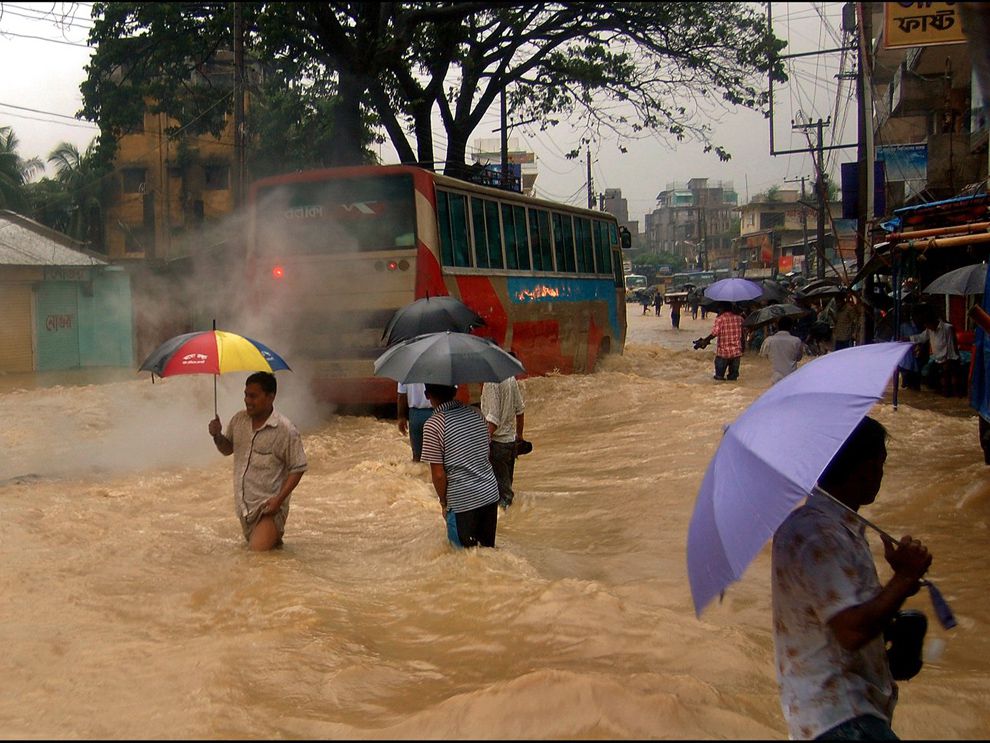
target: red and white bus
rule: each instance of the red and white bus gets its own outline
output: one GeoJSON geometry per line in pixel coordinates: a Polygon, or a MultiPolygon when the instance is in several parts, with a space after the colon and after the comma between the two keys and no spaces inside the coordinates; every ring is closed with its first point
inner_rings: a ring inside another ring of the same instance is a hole
{"type": "Polygon", "coordinates": [[[320,398],[339,403],[378,404],[395,401],[395,381],[373,377],[373,360],[385,350],[381,334],[396,309],[423,296],[456,296],[485,319],[486,325],[475,331],[514,351],[531,375],[591,371],[602,354],[622,352],[626,331],[622,251],[617,221],[611,214],[556,203],[462,181],[413,166],[358,166],[300,172],[261,179],[251,188],[248,261],[257,312],[265,316],[273,340],[295,370],[309,372],[320,398]]]}

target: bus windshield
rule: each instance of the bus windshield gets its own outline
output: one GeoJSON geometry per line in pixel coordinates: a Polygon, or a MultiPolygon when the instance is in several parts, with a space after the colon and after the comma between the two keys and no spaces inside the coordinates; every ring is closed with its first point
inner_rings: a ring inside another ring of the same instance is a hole
{"type": "Polygon", "coordinates": [[[647,285],[646,277],[644,275],[632,274],[628,274],[625,278],[627,291],[646,287],[647,285]]]}
{"type": "Polygon", "coordinates": [[[255,200],[257,249],[276,251],[281,255],[324,254],[393,250],[398,247],[415,248],[415,200],[412,178],[407,174],[278,183],[260,187],[255,200]]]}

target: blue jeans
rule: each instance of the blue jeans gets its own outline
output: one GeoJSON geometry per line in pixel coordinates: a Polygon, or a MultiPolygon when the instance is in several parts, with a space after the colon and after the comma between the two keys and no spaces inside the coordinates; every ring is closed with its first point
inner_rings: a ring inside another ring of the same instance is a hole
{"type": "Polygon", "coordinates": [[[415,408],[411,407],[408,412],[409,428],[409,433],[413,456],[416,461],[420,461],[423,441],[423,430],[425,423],[433,413],[433,408],[415,408]]]}
{"type": "Polygon", "coordinates": [[[861,716],[845,721],[816,737],[816,740],[862,741],[873,741],[900,740],[885,720],[872,715],[861,715],[861,716]]]}

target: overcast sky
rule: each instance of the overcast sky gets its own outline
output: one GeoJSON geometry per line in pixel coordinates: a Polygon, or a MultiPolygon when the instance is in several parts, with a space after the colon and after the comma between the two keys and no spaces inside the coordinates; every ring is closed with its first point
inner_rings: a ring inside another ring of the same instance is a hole
{"type": "MultiPolygon", "coordinates": [[[[0,2],[0,125],[12,125],[20,142],[21,157],[44,157],[62,141],[70,141],[83,150],[97,133],[95,125],[71,119],[81,106],[79,88],[91,50],[85,47],[91,3],[21,2],[0,2]],[[75,6],[74,14],[63,20],[61,14],[75,6]]],[[[591,146],[594,191],[617,187],[628,200],[631,219],[640,220],[655,207],[657,193],[671,183],[701,177],[733,183],[741,201],[773,185],[799,187],[784,180],[814,173],[810,155],[769,156],[769,122],[757,113],[738,108],[712,124],[716,141],[730,151],[733,159],[722,164],[714,154],[703,154],[701,145],[689,142],[673,145],[650,136],[637,140],[606,139],[591,146]]],[[[839,52],[796,59],[790,62],[791,82],[775,88],[775,146],[777,150],[807,147],[807,140],[790,126],[799,109],[808,120],[833,120],[826,132],[826,144],[856,142],[856,105],[853,80],[839,82],[835,77],[842,61],[839,52]]],[[[532,126],[514,129],[512,134],[537,155],[537,192],[544,197],[575,204],[587,203],[586,157],[568,161],[563,154],[576,146],[580,132],[565,123],[542,133],[532,126]]],[[[773,2],[774,32],[789,43],[784,54],[840,47],[840,18],[842,3],[773,2]]],[[[474,134],[476,138],[497,138],[497,106],[474,134]]],[[[838,163],[855,159],[855,147],[832,153],[827,170],[838,179],[838,163]]],[[[382,158],[394,162],[391,148],[382,146],[382,158]]],[[[855,54],[850,54],[844,69],[854,69],[855,54]]]]}

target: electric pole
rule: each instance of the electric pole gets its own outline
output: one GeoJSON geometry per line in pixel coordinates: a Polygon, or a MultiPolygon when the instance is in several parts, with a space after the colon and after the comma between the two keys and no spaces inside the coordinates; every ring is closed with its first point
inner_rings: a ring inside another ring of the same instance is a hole
{"type": "Polygon", "coordinates": [[[785,178],[783,182],[796,182],[800,181],[801,187],[802,220],[803,242],[802,274],[807,274],[808,248],[808,221],[805,185],[808,176],[801,176],[792,179],[785,178]]]}
{"type": "Polygon", "coordinates": [[[501,131],[500,136],[501,164],[500,168],[501,176],[501,185],[503,189],[507,189],[509,184],[508,163],[508,137],[507,114],[506,92],[504,87],[501,92],[500,105],[501,131]]]}
{"type": "Polygon", "coordinates": [[[243,205],[244,197],[245,173],[244,138],[244,65],[242,5],[239,1],[233,4],[234,21],[233,25],[234,79],[233,143],[234,165],[232,192],[235,211],[243,205]]]}
{"type": "Polygon", "coordinates": [[[825,279],[825,230],[827,195],[824,166],[823,127],[830,125],[830,118],[824,122],[820,117],[816,123],[799,124],[792,124],[792,129],[804,129],[815,128],[817,132],[817,138],[816,187],[818,211],[817,219],[816,272],[816,278],[825,279]]]}
{"type": "Polygon", "coordinates": [[[591,160],[590,147],[588,147],[586,151],[587,167],[587,204],[589,209],[594,209],[594,192],[592,176],[591,160]]]}

